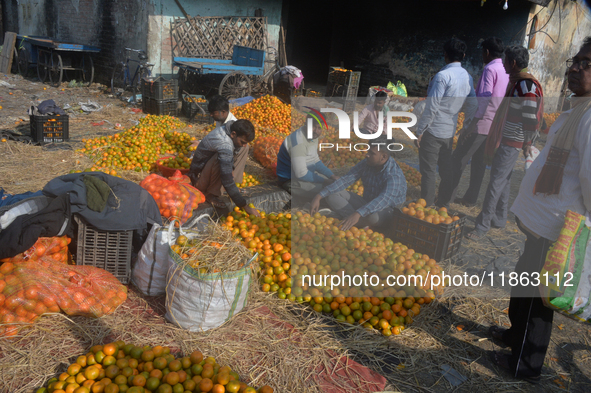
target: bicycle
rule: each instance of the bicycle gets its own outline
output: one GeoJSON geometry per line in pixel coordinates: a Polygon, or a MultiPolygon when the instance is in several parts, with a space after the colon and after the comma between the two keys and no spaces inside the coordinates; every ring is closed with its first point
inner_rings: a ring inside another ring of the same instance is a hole
{"type": "Polygon", "coordinates": [[[155,65],[147,62],[148,58],[145,51],[128,48],[125,48],[126,56],[126,61],[118,64],[114,67],[111,80],[111,92],[114,96],[118,97],[122,96],[124,92],[130,88],[133,94],[133,101],[136,102],[136,97],[138,93],[139,86],[141,78],[145,79],[151,77],[151,69],[155,65]],[[137,63],[137,67],[132,77],[130,70],[130,62],[137,63]],[[130,52],[134,52],[138,53],[138,60],[132,59],[130,57],[130,52]]]}
{"type": "MultiPolygon", "coordinates": [[[[273,56],[273,59],[271,61],[268,57],[265,59],[265,63],[272,63],[272,65],[263,75],[258,77],[254,77],[253,84],[253,92],[254,92],[263,96],[267,94],[273,94],[274,84],[273,77],[276,72],[280,71],[281,67],[279,65],[278,55],[277,50],[273,47],[267,47],[267,54],[273,56]]],[[[223,95],[222,89],[223,83],[220,86],[220,90],[219,94],[223,95]]]]}

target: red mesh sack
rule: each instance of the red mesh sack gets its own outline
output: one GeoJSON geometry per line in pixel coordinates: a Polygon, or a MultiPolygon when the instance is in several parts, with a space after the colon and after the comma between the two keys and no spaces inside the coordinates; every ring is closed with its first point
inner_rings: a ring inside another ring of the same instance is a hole
{"type": "Polygon", "coordinates": [[[123,285],[110,273],[102,269],[90,266],[74,266],[65,264],[45,255],[35,260],[23,260],[19,262],[4,262],[0,267],[0,336],[14,336],[23,324],[34,322],[37,318],[45,313],[63,311],[70,315],[80,315],[90,317],[99,317],[111,313],[127,299],[127,288],[123,285]]]}
{"type": "Polygon", "coordinates": [[[285,139],[275,136],[258,137],[253,144],[253,154],[256,160],[260,163],[266,168],[270,170],[276,175],[277,158],[281,145],[285,139]]]}
{"type": "Polygon", "coordinates": [[[189,177],[183,175],[177,170],[171,178],[167,179],[155,174],[150,174],[139,184],[150,193],[157,203],[162,216],[168,219],[178,219],[182,225],[192,216],[192,211],[197,208],[199,204],[205,201],[204,195],[197,189],[192,186],[189,177]]]}
{"type": "Polygon", "coordinates": [[[68,263],[68,246],[72,240],[66,236],[61,237],[40,237],[30,249],[11,258],[3,258],[0,262],[10,262],[14,263],[22,261],[37,261],[41,256],[46,256],[58,262],[64,263],[68,263]]]}

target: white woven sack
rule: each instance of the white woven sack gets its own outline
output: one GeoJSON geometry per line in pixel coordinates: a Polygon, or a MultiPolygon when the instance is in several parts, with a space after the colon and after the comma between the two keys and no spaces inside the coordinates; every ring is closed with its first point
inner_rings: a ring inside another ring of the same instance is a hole
{"type": "MultiPolygon", "coordinates": [[[[202,274],[197,270],[185,264],[179,256],[169,247],[169,255],[170,259],[166,290],[166,319],[182,328],[192,331],[205,331],[221,325],[243,309],[247,303],[247,299],[252,278],[250,264],[255,260],[256,255],[246,263],[244,267],[236,272],[222,273],[202,274]]],[[[198,236],[199,232],[194,230],[185,231],[181,228],[180,233],[190,238],[198,236]]],[[[174,239],[169,244],[174,245],[174,239]]]]}
{"type": "Polygon", "coordinates": [[[154,224],[138,255],[138,258],[132,271],[132,282],[144,295],[151,296],[158,296],[165,294],[166,284],[166,276],[168,272],[169,264],[169,257],[168,253],[170,240],[173,236],[174,232],[174,221],[167,227],[154,224]]]}

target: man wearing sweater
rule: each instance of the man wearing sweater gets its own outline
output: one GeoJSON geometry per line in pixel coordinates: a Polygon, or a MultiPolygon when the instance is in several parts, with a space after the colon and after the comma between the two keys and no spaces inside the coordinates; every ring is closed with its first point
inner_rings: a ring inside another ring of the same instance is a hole
{"type": "Polygon", "coordinates": [[[511,46],[506,48],[505,53],[504,67],[510,77],[506,95],[496,114],[487,139],[485,150],[485,160],[492,158],[492,164],[489,183],[485,196],[481,213],[477,217],[474,231],[470,232],[467,237],[474,240],[483,236],[492,228],[504,228],[506,224],[512,171],[521,150],[526,158],[530,151],[532,141],[536,131],[541,123],[543,114],[543,92],[539,83],[527,70],[529,55],[526,48],[519,46],[511,46]]]}

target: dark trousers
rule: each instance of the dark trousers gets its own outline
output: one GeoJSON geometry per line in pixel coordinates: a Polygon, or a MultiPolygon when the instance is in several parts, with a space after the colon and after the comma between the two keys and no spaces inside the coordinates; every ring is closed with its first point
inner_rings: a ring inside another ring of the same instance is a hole
{"type": "Polygon", "coordinates": [[[421,198],[425,199],[428,206],[432,206],[435,202],[435,190],[437,166],[439,164],[439,174],[441,179],[440,188],[445,187],[452,181],[451,159],[452,153],[453,137],[447,138],[437,138],[428,131],[422,134],[419,150],[419,158],[420,172],[422,177],[421,182],[421,198]]]}
{"type": "Polygon", "coordinates": [[[453,179],[450,184],[442,185],[438,197],[438,204],[443,205],[447,205],[454,202],[458,188],[463,172],[467,165],[471,161],[470,185],[463,198],[468,203],[475,204],[478,198],[482,182],[486,169],[483,159],[487,136],[476,133],[470,133],[463,142],[457,146],[452,155],[452,167],[453,179]]]}
{"type": "MultiPolygon", "coordinates": [[[[506,331],[503,338],[512,348],[510,364],[514,377],[534,377],[540,375],[550,340],[552,328],[552,324],[554,311],[544,306],[539,294],[538,286],[512,287],[508,314],[511,322],[511,328],[506,331]]],[[[542,238],[537,239],[526,232],[527,238],[524,251],[516,265],[515,272],[519,274],[526,272],[531,280],[531,273],[535,272],[539,273],[544,263],[546,255],[551,243],[548,239],[542,238]]]]}
{"type": "Polygon", "coordinates": [[[506,223],[509,205],[511,178],[515,164],[519,156],[521,149],[505,145],[501,143],[494,156],[490,174],[490,179],[483,203],[482,210],[476,220],[475,229],[481,232],[485,233],[489,231],[491,227],[500,228],[504,228],[506,223]]]}

